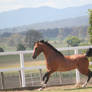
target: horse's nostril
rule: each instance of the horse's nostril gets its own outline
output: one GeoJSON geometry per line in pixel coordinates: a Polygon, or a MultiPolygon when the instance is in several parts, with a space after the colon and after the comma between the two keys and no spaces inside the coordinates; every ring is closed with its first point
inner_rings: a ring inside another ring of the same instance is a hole
{"type": "Polygon", "coordinates": [[[34,56],[31,57],[34,59],[34,56]]]}
{"type": "Polygon", "coordinates": [[[31,57],[34,59],[37,57],[34,55],[31,57]]]}

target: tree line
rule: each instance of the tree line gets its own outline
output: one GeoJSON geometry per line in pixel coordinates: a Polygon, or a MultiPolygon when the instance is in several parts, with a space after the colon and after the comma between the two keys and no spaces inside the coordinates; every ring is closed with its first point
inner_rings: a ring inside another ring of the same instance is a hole
{"type": "MultiPolygon", "coordinates": [[[[17,51],[22,50],[26,50],[26,48],[28,48],[32,49],[35,41],[46,39],[47,40],[51,40],[49,39],[53,40],[55,39],[59,40],[57,39],[61,40],[65,40],[68,46],[76,46],[80,45],[80,42],[81,44],[83,40],[87,40],[87,39],[89,35],[90,40],[89,38],[91,45],[92,43],[92,10],[89,10],[89,24],[88,28],[87,26],[83,27],[85,26],[78,27],[68,28],[60,28],[50,29],[44,30],[46,29],[40,30],[34,30],[30,29],[30,30],[19,33],[11,33],[7,32],[0,35],[0,43],[4,43],[3,42],[9,45],[9,46],[13,46],[18,45],[16,46],[17,50],[16,48],[17,51]]],[[[4,50],[1,46],[0,48],[0,52],[3,52],[4,50]]]]}

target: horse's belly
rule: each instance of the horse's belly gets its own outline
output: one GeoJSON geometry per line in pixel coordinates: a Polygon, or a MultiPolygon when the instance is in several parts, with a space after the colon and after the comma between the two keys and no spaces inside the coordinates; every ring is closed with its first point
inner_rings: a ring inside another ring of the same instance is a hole
{"type": "Polygon", "coordinates": [[[65,71],[69,71],[77,68],[75,67],[71,67],[73,68],[68,67],[70,68],[59,68],[58,71],[65,72],[65,71]]]}
{"type": "Polygon", "coordinates": [[[77,64],[73,63],[65,63],[65,65],[58,65],[60,66],[56,69],[59,71],[64,71],[62,72],[66,71],[69,71],[74,69],[77,68],[77,64]]]}
{"type": "Polygon", "coordinates": [[[64,72],[65,71],[69,71],[74,69],[77,68],[77,64],[74,62],[70,61],[66,61],[60,62],[62,61],[59,61],[55,62],[54,63],[52,62],[48,63],[50,62],[47,63],[47,69],[49,70],[60,71],[64,72]]]}

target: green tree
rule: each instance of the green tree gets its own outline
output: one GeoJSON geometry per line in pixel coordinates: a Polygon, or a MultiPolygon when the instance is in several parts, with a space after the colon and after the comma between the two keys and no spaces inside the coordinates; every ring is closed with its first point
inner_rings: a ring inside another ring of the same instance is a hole
{"type": "Polygon", "coordinates": [[[26,36],[25,41],[27,45],[29,48],[33,48],[33,45],[35,41],[42,40],[43,38],[42,34],[40,32],[33,30],[29,30],[26,34],[26,36]]]}
{"type": "Polygon", "coordinates": [[[0,47],[0,52],[4,52],[4,49],[0,47]]]}
{"type": "Polygon", "coordinates": [[[26,50],[25,46],[22,44],[18,44],[17,49],[17,51],[22,51],[26,50]]]}
{"type": "Polygon", "coordinates": [[[90,39],[90,43],[92,44],[92,10],[89,10],[89,24],[88,31],[90,39]]]}
{"type": "Polygon", "coordinates": [[[78,46],[80,43],[80,41],[77,37],[73,36],[68,36],[66,39],[67,44],[70,46],[78,46]]]}

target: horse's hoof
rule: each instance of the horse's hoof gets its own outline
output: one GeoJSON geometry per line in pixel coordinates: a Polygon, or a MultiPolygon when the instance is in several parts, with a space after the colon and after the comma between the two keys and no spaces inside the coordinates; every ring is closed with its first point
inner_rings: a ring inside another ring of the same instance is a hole
{"type": "Polygon", "coordinates": [[[83,84],[82,87],[83,88],[85,88],[87,86],[83,84]]]}
{"type": "Polygon", "coordinates": [[[87,85],[87,83],[84,83],[82,86],[82,88],[85,88],[87,85]]]}
{"type": "Polygon", "coordinates": [[[79,83],[75,85],[74,88],[80,88],[81,86],[81,84],[79,83]]]}
{"type": "Polygon", "coordinates": [[[37,89],[40,91],[41,91],[44,89],[42,88],[37,89]]]}

